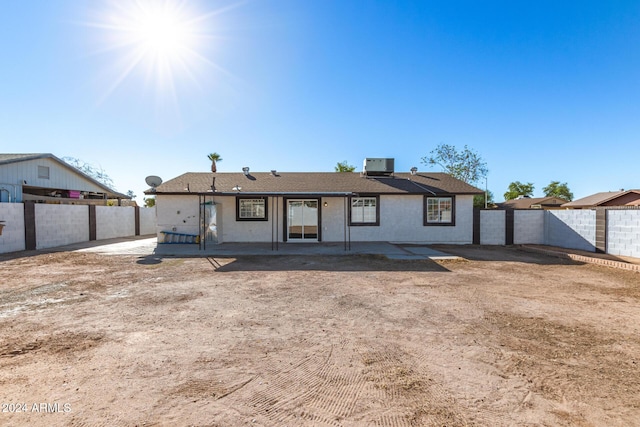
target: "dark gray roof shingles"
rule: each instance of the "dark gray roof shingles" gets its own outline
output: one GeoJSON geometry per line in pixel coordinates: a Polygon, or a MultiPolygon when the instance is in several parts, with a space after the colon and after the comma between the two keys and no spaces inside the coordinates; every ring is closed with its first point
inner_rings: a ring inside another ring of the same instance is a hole
{"type": "Polygon", "coordinates": [[[215,188],[217,193],[287,193],[291,194],[310,193],[327,194],[331,193],[398,194],[482,194],[483,191],[445,173],[419,173],[415,175],[408,173],[397,173],[393,176],[384,177],[374,176],[364,177],[357,173],[315,172],[281,172],[274,175],[268,172],[251,173],[247,177],[242,173],[198,173],[190,172],[179,176],[164,183],[157,187],[156,193],[209,193],[215,176],[215,188]],[[240,186],[240,191],[233,190],[240,186]]]}

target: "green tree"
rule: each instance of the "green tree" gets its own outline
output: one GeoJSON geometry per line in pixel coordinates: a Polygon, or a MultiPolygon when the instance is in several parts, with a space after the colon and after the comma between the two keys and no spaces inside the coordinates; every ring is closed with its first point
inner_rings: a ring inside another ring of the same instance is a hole
{"type": "Polygon", "coordinates": [[[217,172],[217,162],[223,161],[219,153],[214,152],[207,155],[208,159],[212,162],[211,167],[211,172],[217,172]]]}
{"type": "Polygon", "coordinates": [[[150,197],[148,198],[144,198],[145,207],[154,207],[155,205],[155,197],[150,197]]]}
{"type": "Polygon", "coordinates": [[[430,155],[422,158],[421,162],[429,166],[439,165],[447,173],[469,184],[475,184],[487,175],[488,171],[487,166],[479,154],[465,145],[463,150],[458,151],[455,146],[444,144],[440,144],[435,149],[430,152],[430,155]]]}
{"type": "Polygon", "coordinates": [[[356,168],[357,167],[349,164],[348,164],[347,160],[345,160],[341,162],[338,162],[334,169],[335,169],[335,172],[354,172],[356,168]]]}
{"type": "Polygon", "coordinates": [[[132,190],[128,190],[126,194],[127,194],[127,196],[131,198],[131,200],[135,199],[137,197],[132,190]]]}
{"type": "MultiPolygon", "coordinates": [[[[474,207],[479,208],[484,208],[485,206],[485,194],[479,194],[481,195],[476,195],[475,194],[473,203],[474,207]]],[[[487,190],[487,201],[486,206],[489,207],[495,205],[493,193],[491,191],[487,190]]]]}
{"type": "Polygon", "coordinates": [[[504,198],[506,201],[515,199],[519,197],[519,196],[530,197],[533,195],[534,185],[533,183],[526,183],[526,184],[516,181],[509,184],[508,191],[504,193],[504,198]]]}
{"type": "Polygon", "coordinates": [[[569,201],[573,201],[573,193],[569,189],[567,183],[561,183],[558,181],[552,181],[549,185],[543,188],[543,191],[546,197],[559,197],[569,201]]]}

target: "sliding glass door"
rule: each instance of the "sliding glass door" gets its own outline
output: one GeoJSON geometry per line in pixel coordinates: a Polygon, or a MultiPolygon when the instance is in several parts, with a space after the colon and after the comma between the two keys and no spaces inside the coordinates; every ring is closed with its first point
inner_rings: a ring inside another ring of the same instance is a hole
{"type": "Polygon", "coordinates": [[[312,199],[307,200],[287,200],[287,207],[288,213],[287,222],[287,241],[318,241],[318,200],[312,199]]]}

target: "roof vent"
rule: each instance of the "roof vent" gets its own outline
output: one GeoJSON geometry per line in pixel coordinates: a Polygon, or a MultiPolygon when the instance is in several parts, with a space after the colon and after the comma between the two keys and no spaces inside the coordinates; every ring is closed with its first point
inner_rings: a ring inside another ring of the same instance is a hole
{"type": "Polygon", "coordinates": [[[277,172],[275,169],[270,171],[273,176],[277,176],[277,172]]]}
{"type": "Polygon", "coordinates": [[[394,158],[365,158],[363,165],[363,171],[365,174],[370,176],[375,175],[390,175],[394,173],[394,158]]]}
{"type": "Polygon", "coordinates": [[[249,167],[243,167],[242,170],[245,176],[248,176],[249,174],[249,167]]]}
{"type": "Polygon", "coordinates": [[[418,170],[418,168],[414,166],[415,167],[413,167],[410,169],[411,175],[416,175],[418,170]]]}

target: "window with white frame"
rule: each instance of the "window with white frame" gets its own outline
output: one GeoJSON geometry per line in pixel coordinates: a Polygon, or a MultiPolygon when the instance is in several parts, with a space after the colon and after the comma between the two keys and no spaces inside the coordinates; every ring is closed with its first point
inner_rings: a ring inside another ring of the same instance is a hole
{"type": "Polygon", "coordinates": [[[425,210],[425,225],[454,225],[455,219],[455,200],[453,196],[446,197],[426,197],[425,210]]]}
{"type": "Polygon", "coordinates": [[[371,196],[367,197],[351,197],[351,217],[350,221],[351,225],[379,225],[379,199],[375,196],[371,196]]]}
{"type": "Polygon", "coordinates": [[[237,212],[236,219],[240,221],[243,220],[251,220],[264,221],[268,220],[267,199],[266,197],[259,197],[257,198],[237,198],[237,212]]]}

